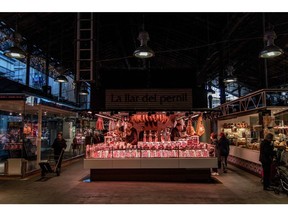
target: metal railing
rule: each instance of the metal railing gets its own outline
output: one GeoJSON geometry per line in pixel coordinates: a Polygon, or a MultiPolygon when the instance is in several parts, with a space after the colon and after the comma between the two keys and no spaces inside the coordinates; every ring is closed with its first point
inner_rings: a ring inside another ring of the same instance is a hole
{"type": "Polygon", "coordinates": [[[288,89],[262,89],[255,92],[248,94],[247,95],[233,101],[228,102],[223,104],[218,107],[221,111],[223,116],[242,113],[242,112],[246,112],[255,110],[264,109],[268,107],[287,107],[288,103],[288,89]]]}

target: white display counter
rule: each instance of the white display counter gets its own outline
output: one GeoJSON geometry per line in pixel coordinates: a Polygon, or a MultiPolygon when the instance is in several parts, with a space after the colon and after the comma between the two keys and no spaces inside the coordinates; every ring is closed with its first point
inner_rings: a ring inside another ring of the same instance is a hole
{"type": "Polygon", "coordinates": [[[211,181],[211,168],[217,168],[217,158],[213,157],[209,158],[126,158],[120,159],[116,158],[106,159],[84,159],[84,169],[90,169],[90,181],[102,181],[109,180],[116,181],[120,180],[127,181],[211,181]]]}
{"type": "Polygon", "coordinates": [[[259,160],[260,151],[248,149],[247,148],[243,148],[235,146],[230,146],[230,151],[229,155],[240,158],[244,160],[248,161],[258,164],[262,165],[261,164],[261,162],[259,160]]]}
{"type": "Polygon", "coordinates": [[[228,159],[228,162],[232,164],[249,172],[258,176],[261,176],[262,174],[262,168],[261,163],[259,160],[260,151],[243,148],[235,146],[230,146],[230,151],[228,159]]]}
{"type": "Polygon", "coordinates": [[[139,158],[117,159],[84,159],[84,169],[121,169],[123,168],[128,169],[133,168],[142,169],[165,168],[182,168],[189,169],[212,168],[217,168],[217,158],[213,157],[209,158],[139,158]]]}
{"type": "Polygon", "coordinates": [[[182,141],[164,142],[162,143],[158,142],[154,143],[150,142],[139,142],[137,146],[130,146],[128,147],[120,143],[112,146],[105,143],[96,144],[86,146],[86,157],[84,160],[84,169],[90,169],[90,179],[93,180],[149,180],[174,180],[178,181],[211,179],[211,168],[217,168],[217,157],[209,157],[210,144],[200,143],[198,139],[188,141],[186,140],[182,141]]]}

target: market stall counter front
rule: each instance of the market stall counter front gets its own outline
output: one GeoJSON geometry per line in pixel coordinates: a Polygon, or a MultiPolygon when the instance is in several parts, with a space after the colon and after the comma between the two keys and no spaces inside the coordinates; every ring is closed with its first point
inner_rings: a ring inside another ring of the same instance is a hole
{"type": "Polygon", "coordinates": [[[90,181],[107,180],[152,181],[207,181],[211,180],[211,168],[217,168],[217,158],[209,155],[210,144],[204,143],[197,143],[192,140],[185,140],[183,141],[157,142],[138,142],[137,147],[133,146],[126,148],[124,143],[112,146],[104,143],[91,145],[87,146],[86,151],[86,157],[84,160],[84,169],[90,169],[90,181]]]}

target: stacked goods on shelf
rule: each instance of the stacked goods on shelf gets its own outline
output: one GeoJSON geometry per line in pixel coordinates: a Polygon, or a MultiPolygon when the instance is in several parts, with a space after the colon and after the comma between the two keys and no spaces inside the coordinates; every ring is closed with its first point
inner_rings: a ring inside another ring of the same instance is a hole
{"type": "Polygon", "coordinates": [[[190,157],[209,157],[210,144],[199,142],[199,136],[193,136],[193,138],[189,140],[178,141],[164,142],[138,142],[138,146],[131,146],[127,145],[123,142],[109,143],[111,144],[105,143],[88,145],[86,149],[86,158],[140,158],[167,158],[190,157]]]}

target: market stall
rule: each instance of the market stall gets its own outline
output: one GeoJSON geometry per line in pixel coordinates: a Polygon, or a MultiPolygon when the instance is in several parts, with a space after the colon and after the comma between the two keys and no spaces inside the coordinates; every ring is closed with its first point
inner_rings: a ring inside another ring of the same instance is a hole
{"type": "Polygon", "coordinates": [[[70,107],[38,97],[20,93],[18,94],[10,94],[0,94],[0,102],[1,106],[0,111],[0,158],[2,163],[5,163],[5,168],[2,172],[2,174],[14,175],[16,173],[11,171],[11,166],[17,166],[18,174],[24,175],[27,172],[32,172],[38,168],[38,163],[42,160],[47,159],[53,141],[56,136],[57,131],[62,131],[68,145],[67,151],[69,151],[69,147],[72,142],[73,134],[75,134],[75,126],[72,122],[76,118],[76,114],[70,107]]]}
{"type": "MultiPolygon", "coordinates": [[[[176,181],[211,180],[211,168],[217,168],[217,160],[214,156],[212,146],[206,142],[200,142],[199,137],[205,133],[205,129],[202,123],[202,118],[201,113],[188,115],[184,113],[180,113],[168,115],[159,112],[151,115],[146,112],[141,112],[130,116],[125,114],[112,117],[109,116],[109,122],[103,124],[109,126],[103,143],[86,145],[86,156],[84,160],[84,169],[90,169],[90,178],[92,181],[101,180],[170,180],[176,181]],[[125,130],[127,121],[132,121],[137,131],[140,131],[141,126],[145,126],[143,141],[138,141],[137,145],[131,145],[125,141],[125,130]],[[181,132],[181,137],[176,141],[170,141],[171,130],[178,122],[182,122],[183,129],[181,132]],[[191,117],[195,117],[194,121],[194,128],[191,123],[191,117]],[[118,129],[123,127],[123,131],[118,129]]],[[[96,114],[100,118],[105,118],[105,115],[96,114]]]]}
{"type": "Polygon", "coordinates": [[[286,90],[277,90],[265,89],[250,94],[231,102],[222,105],[223,115],[219,118],[217,123],[218,127],[218,132],[224,132],[230,141],[230,153],[228,159],[229,162],[233,164],[257,175],[261,176],[262,172],[261,164],[259,160],[260,148],[260,144],[267,133],[272,133],[274,136],[274,143],[275,151],[282,148],[286,150],[287,142],[287,116],[287,106],[283,106],[283,91],[286,96],[286,90]]]}

